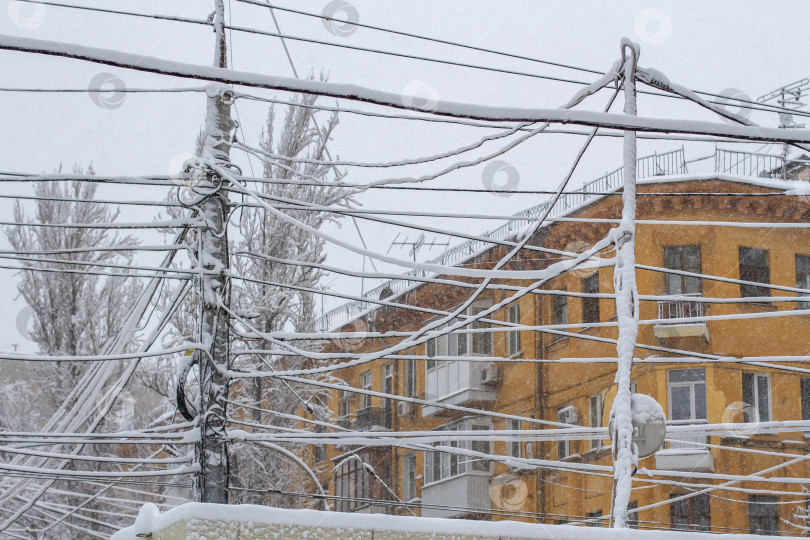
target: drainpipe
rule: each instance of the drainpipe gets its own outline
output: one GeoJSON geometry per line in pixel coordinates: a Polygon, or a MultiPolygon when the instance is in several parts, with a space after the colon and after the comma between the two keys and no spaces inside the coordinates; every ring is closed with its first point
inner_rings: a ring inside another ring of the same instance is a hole
{"type": "MultiPolygon", "coordinates": [[[[544,404],[543,395],[544,390],[543,369],[543,362],[536,362],[536,371],[535,410],[534,414],[536,419],[543,419],[544,404]]],[[[536,514],[541,515],[544,522],[546,521],[546,481],[545,483],[546,471],[544,467],[539,470],[539,493],[536,497],[536,514]]],[[[543,331],[535,331],[535,344],[536,356],[538,360],[543,359],[544,355],[543,340],[543,331]]],[[[537,307],[536,312],[538,315],[538,325],[543,325],[542,306],[542,295],[536,294],[534,295],[537,307]]],[[[541,456],[545,456],[546,446],[545,441],[539,441],[539,452],[541,456]]]]}

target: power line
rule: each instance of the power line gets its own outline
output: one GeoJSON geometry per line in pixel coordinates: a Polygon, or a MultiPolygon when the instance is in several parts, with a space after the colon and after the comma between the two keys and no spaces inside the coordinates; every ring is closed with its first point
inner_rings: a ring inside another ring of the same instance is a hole
{"type": "MultiPolygon", "coordinates": [[[[563,68],[603,76],[604,72],[593,69],[506,52],[417,34],[363,23],[356,21],[337,18],[290,8],[278,6],[269,2],[261,2],[257,0],[237,0],[240,2],[268,8],[272,11],[273,9],[340,23],[413,38],[491,54],[563,68]]],[[[735,106],[746,109],[759,110],[770,112],[789,112],[794,115],[798,113],[793,109],[769,105],[764,105],[760,101],[749,100],[736,96],[729,96],[701,91],[694,91],[698,94],[738,102],[735,106]]],[[[643,93],[663,97],[668,97],[679,99],[683,98],[656,92],[639,91],[643,93]]],[[[577,84],[589,84],[581,81],[566,80],[565,82],[573,82],[577,84]]],[[[810,116],[810,113],[803,113],[802,116],[810,116]]]]}

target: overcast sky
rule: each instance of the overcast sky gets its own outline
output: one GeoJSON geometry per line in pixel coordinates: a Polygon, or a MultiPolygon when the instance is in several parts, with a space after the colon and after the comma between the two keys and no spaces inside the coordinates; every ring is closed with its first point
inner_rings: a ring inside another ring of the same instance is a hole
{"type": "MultiPolygon", "coordinates": [[[[733,88],[753,98],[810,74],[807,58],[810,5],[806,2],[688,2],[409,1],[405,2],[352,0],[337,16],[358,17],[361,22],[603,71],[619,57],[619,41],[624,35],[641,43],[640,65],[656,68],[689,88],[719,93],[733,88]]],[[[126,94],[121,102],[100,106],[87,94],[29,94],[2,92],[0,96],[0,170],[30,173],[52,172],[59,164],[92,163],[98,173],[112,175],[166,174],[190,153],[205,110],[203,94],[126,94]]],[[[357,84],[376,89],[452,101],[508,106],[553,107],[562,104],[580,87],[572,84],[430,63],[287,40],[291,57],[299,73],[326,72],[330,81],[357,84]]],[[[2,0],[1,33],[112,49],[197,64],[212,64],[214,37],[210,27],[45,6],[33,6],[2,0]]],[[[344,114],[329,150],[342,158],[360,161],[398,160],[435,154],[471,143],[490,131],[464,126],[380,119],[344,114]]],[[[281,30],[288,35],[592,82],[594,75],[356,28],[329,28],[317,19],[276,11],[281,30]]],[[[129,89],[201,86],[199,82],[150,75],[77,61],[13,52],[0,52],[0,88],[87,88],[96,77],[118,77],[129,89]]],[[[357,203],[367,208],[442,210],[475,213],[512,213],[543,201],[540,195],[445,194],[378,191],[359,196],[357,203]]],[[[519,189],[556,188],[583,140],[580,136],[542,134],[502,157],[519,172],[519,189]]],[[[293,76],[279,38],[232,33],[229,44],[233,67],[239,70],[293,76]]],[[[141,0],[137,2],[72,0],[78,4],[204,19],[212,11],[212,0],[141,0]]],[[[574,187],[620,165],[620,139],[606,138],[595,141],[574,177],[574,187]]],[[[33,350],[13,323],[23,305],[16,296],[12,272],[5,271],[0,289],[5,324],[0,325],[0,350],[10,350],[13,342],[26,351],[33,350]]],[[[675,100],[641,97],[639,115],[710,119],[709,114],[675,100]]],[[[275,32],[269,9],[232,0],[226,6],[232,24],[275,32]]],[[[268,104],[240,99],[236,107],[246,141],[257,146],[268,104]]],[[[351,169],[347,180],[357,181],[424,174],[444,168],[451,160],[400,169],[351,169]]],[[[359,220],[359,225],[368,247],[385,253],[399,231],[415,240],[418,234],[359,220]]],[[[713,144],[675,141],[641,141],[638,155],[685,147],[689,159],[712,152],[713,144]]],[[[447,175],[430,185],[482,188],[482,166],[447,175]]],[[[490,220],[410,220],[477,233],[498,225],[490,220]]],[[[159,200],[163,192],[116,187],[103,189],[103,196],[159,200]]],[[[362,258],[330,246],[327,263],[360,270],[362,258]]],[[[278,0],[280,5],[318,13],[338,4],[321,1],[278,0]]],[[[352,294],[361,292],[360,281],[330,277],[324,285],[352,294]]],[[[353,224],[349,220],[328,228],[356,245],[361,243],[353,224]]],[[[142,210],[123,209],[121,220],[149,221],[155,216],[142,210]]],[[[259,162],[234,153],[234,159],[247,171],[261,171],[259,162]]],[[[754,112],[752,120],[775,127],[776,116],[754,112]]],[[[27,194],[26,187],[0,186],[0,194],[27,194]]],[[[585,103],[586,108],[603,108],[607,93],[585,103]]],[[[499,148],[497,141],[469,154],[467,158],[499,148]]],[[[284,93],[250,90],[254,95],[287,98],[284,93]]],[[[390,254],[409,259],[408,249],[393,248],[390,254]]],[[[441,250],[419,252],[420,261],[437,255],[441,250]]],[[[381,108],[341,102],[346,105],[374,111],[381,108]]],[[[379,270],[402,271],[396,266],[378,264],[379,270]]],[[[10,204],[2,200],[0,208],[8,219],[10,204]]],[[[145,241],[164,241],[163,236],[143,236],[145,241]]],[[[327,309],[341,302],[327,299],[327,309]]],[[[457,240],[439,235],[440,242],[457,240]]]]}

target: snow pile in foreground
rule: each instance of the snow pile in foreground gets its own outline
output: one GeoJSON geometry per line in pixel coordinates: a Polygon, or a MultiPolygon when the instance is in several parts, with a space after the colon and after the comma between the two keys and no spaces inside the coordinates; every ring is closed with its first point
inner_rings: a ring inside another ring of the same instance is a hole
{"type": "MultiPolygon", "coordinates": [[[[254,505],[223,505],[196,503],[186,503],[160,515],[154,505],[148,504],[143,507],[134,525],[116,533],[111,540],[136,540],[173,526],[186,526],[182,536],[165,536],[172,538],[262,539],[266,538],[352,540],[366,540],[372,537],[371,530],[375,531],[374,537],[390,538],[378,532],[385,531],[397,533],[391,537],[432,540],[460,540],[458,536],[475,535],[478,540],[489,537],[507,539],[589,540],[594,537],[595,529],[588,527],[531,524],[508,521],[493,522],[453,519],[423,518],[377,514],[359,514],[305,510],[280,509],[254,505]]],[[[722,535],[692,532],[620,529],[598,529],[599,540],[657,539],[676,540],[717,540],[722,537],[731,537],[741,540],[762,540],[763,536],[747,535],[722,535]]],[[[162,535],[154,534],[150,538],[160,540],[162,535]]]]}

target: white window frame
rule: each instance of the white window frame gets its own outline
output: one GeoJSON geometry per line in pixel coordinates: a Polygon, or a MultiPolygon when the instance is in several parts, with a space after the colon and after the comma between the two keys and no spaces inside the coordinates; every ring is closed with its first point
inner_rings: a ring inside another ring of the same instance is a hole
{"type": "MultiPolygon", "coordinates": [[[[589,424],[591,428],[599,428],[603,427],[603,414],[604,416],[602,393],[598,393],[589,397],[589,424]],[[594,404],[596,404],[596,414],[594,414],[594,404]]],[[[602,438],[590,439],[590,450],[597,450],[601,448],[603,444],[602,438]]]]}
{"type": "MultiPolygon", "coordinates": [[[[523,457],[522,446],[519,436],[513,435],[510,437],[517,437],[517,440],[511,440],[507,442],[507,455],[511,457],[519,458],[523,457]]],[[[507,430],[517,431],[521,430],[521,421],[516,419],[507,419],[507,430]]]]}
{"type": "MultiPolygon", "coordinates": [[[[425,482],[424,487],[466,474],[490,475],[492,471],[491,461],[469,456],[439,451],[429,451],[425,453],[424,468],[424,475],[425,482]],[[439,459],[438,478],[434,475],[435,459],[439,459]],[[484,466],[479,466],[482,461],[486,462],[484,466]]],[[[492,430],[492,424],[486,420],[468,417],[444,425],[432,431],[465,431],[492,430]]],[[[435,442],[432,446],[441,446],[472,450],[492,455],[492,441],[476,441],[459,438],[458,440],[435,442]]]]}
{"type": "MultiPolygon", "coordinates": [[[[520,328],[510,330],[507,334],[507,344],[508,352],[507,356],[512,357],[519,355],[522,351],[520,328]]],[[[520,325],[520,306],[518,302],[516,302],[507,306],[507,322],[520,325]]]]}
{"type": "MultiPolygon", "coordinates": [[[[393,362],[388,362],[383,364],[381,370],[381,391],[384,393],[393,395],[395,393],[394,386],[394,367],[393,362]]],[[[381,398],[381,406],[385,412],[385,421],[387,425],[385,427],[390,428],[392,427],[393,417],[395,413],[394,409],[395,405],[391,398],[381,398]]]]}
{"type": "Polygon", "coordinates": [[[403,501],[408,502],[417,498],[416,491],[416,455],[412,453],[406,454],[402,457],[402,477],[403,481],[402,488],[402,497],[403,501]]]}
{"type": "Polygon", "coordinates": [[[773,421],[772,394],[772,386],[769,374],[757,372],[744,372],[753,375],[753,403],[749,404],[756,413],[756,417],[752,418],[749,417],[748,422],[773,421]],[[768,420],[761,420],[759,410],[759,386],[761,380],[765,380],[767,387],[767,404],[768,420]]]}
{"type": "MultiPolygon", "coordinates": [[[[451,332],[430,340],[426,344],[426,353],[427,357],[440,356],[493,356],[492,334],[488,332],[488,350],[475,352],[475,337],[483,335],[479,333],[471,333],[463,332],[451,332]]],[[[468,317],[492,306],[492,301],[488,299],[483,299],[475,302],[464,311],[463,315],[468,317]]],[[[426,371],[436,370],[444,361],[437,361],[427,360],[426,365],[426,371]]],[[[462,329],[473,328],[491,327],[490,323],[473,323],[462,329]]],[[[458,321],[454,320],[436,329],[440,330],[458,321]]]]}
{"type": "MultiPolygon", "coordinates": [[[[558,440],[557,443],[558,460],[565,459],[571,455],[570,448],[570,441],[566,439],[564,440],[558,440]]],[[[568,405],[558,407],[557,414],[557,421],[560,423],[564,423],[564,418],[562,414],[563,410],[571,406],[571,404],[566,404],[568,405]]]]}
{"type": "MultiPolygon", "coordinates": [[[[360,374],[360,385],[362,389],[367,391],[371,391],[372,387],[372,379],[371,370],[364,372],[360,374]]],[[[361,396],[361,409],[371,407],[371,395],[364,392],[361,396]]]]}
{"type": "MultiPolygon", "coordinates": [[[[702,384],[705,388],[704,393],[708,401],[708,387],[706,381],[705,372],[705,368],[691,368],[687,369],[669,370],[667,373],[668,411],[669,418],[672,419],[673,404],[672,389],[676,387],[691,387],[690,398],[690,420],[706,420],[706,418],[698,418],[696,407],[696,395],[695,386],[702,384]],[[670,375],[673,372],[702,370],[704,371],[704,377],[702,381],[674,382],[670,381],[670,375]]],[[[706,416],[708,413],[708,402],[706,404],[706,416]]]]}
{"type": "Polygon", "coordinates": [[[352,394],[348,390],[340,389],[338,391],[338,397],[339,417],[344,418],[348,417],[351,413],[351,404],[352,394]]]}

